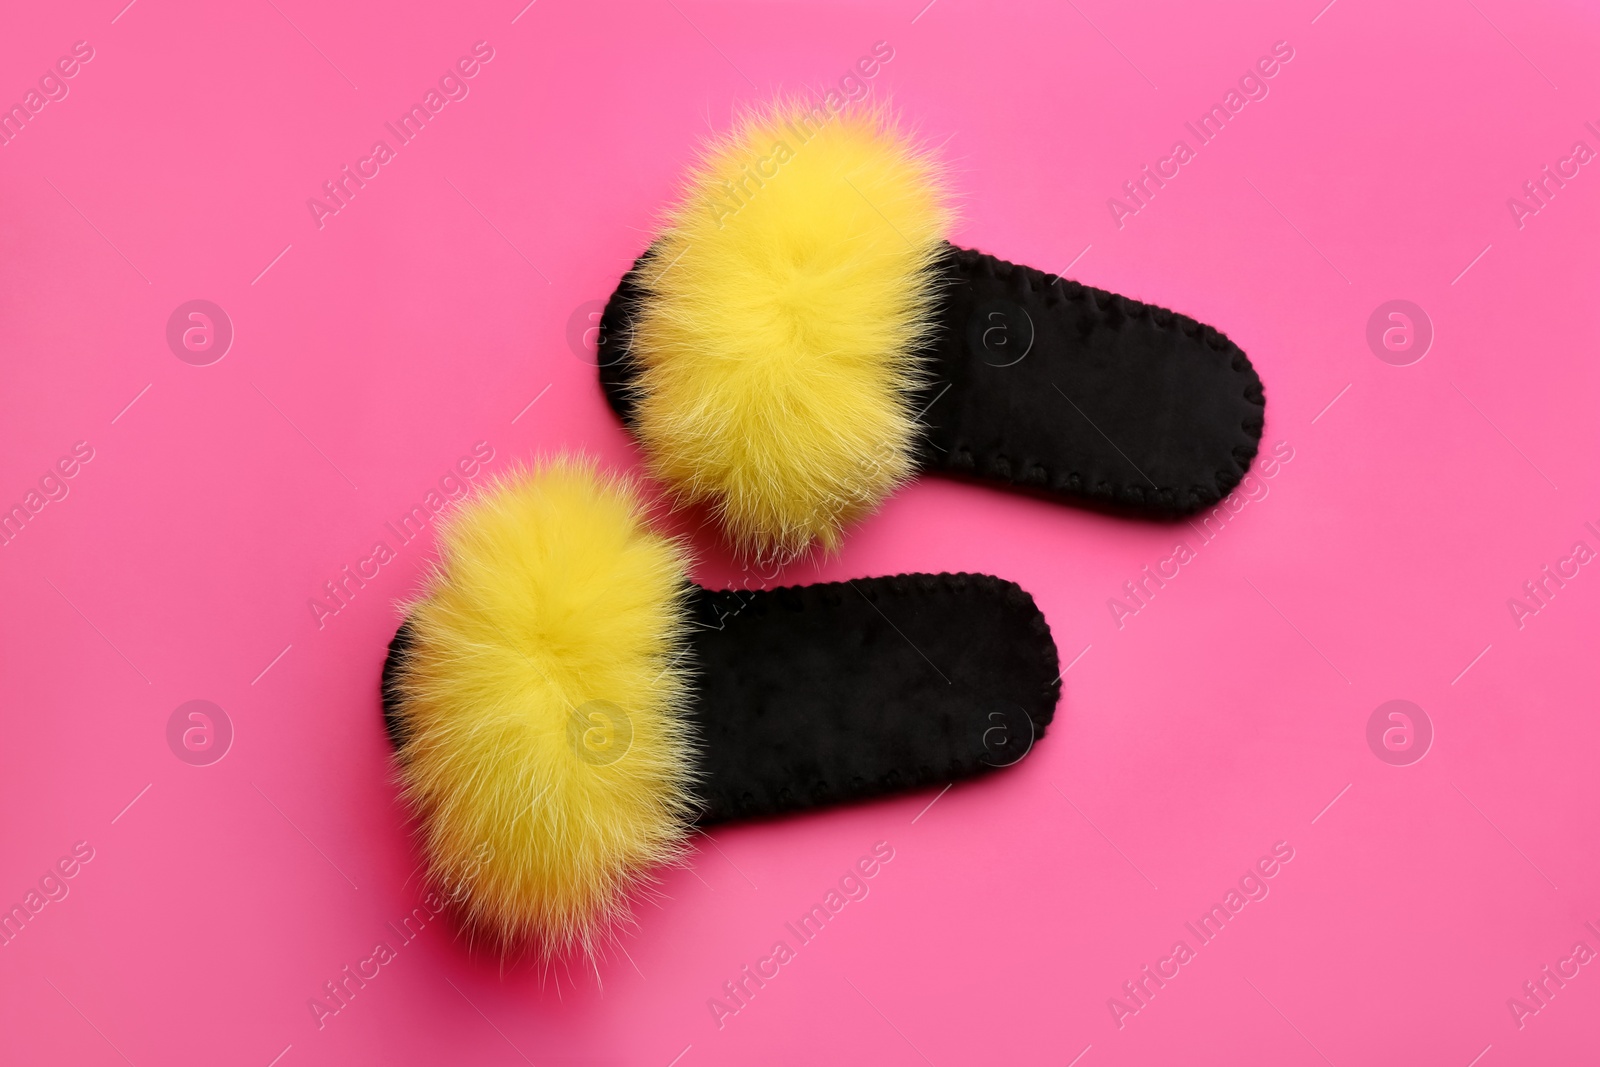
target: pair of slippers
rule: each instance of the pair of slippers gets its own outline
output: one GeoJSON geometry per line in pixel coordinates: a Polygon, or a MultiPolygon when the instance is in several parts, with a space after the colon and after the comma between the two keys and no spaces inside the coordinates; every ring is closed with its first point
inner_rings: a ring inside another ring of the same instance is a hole
{"type": "MultiPolygon", "coordinates": [[[[556,457],[500,482],[443,523],[438,564],[390,646],[382,681],[384,715],[406,795],[418,814],[431,880],[471,930],[504,948],[596,953],[655,867],[679,857],[695,828],[946,783],[1018,763],[1050,725],[1060,694],[1060,663],[1044,617],[1017,584],[984,574],[916,574],[755,591],[711,591],[690,583],[685,545],[654,530],[637,485],[582,458],[556,457]]],[[[1265,417],[1262,384],[1244,353],[1219,332],[1182,315],[949,244],[953,216],[940,166],[884,110],[858,106],[840,113],[784,102],[750,116],[703,152],[657,239],[625,275],[602,316],[598,374],[606,399],[643,448],[649,472],[678,503],[709,509],[743,558],[780,563],[815,549],[836,551],[847,529],[918,472],[942,472],[1041,492],[1070,502],[1150,518],[1176,518],[1216,504],[1235,488],[1255,456],[1265,417]]]]}

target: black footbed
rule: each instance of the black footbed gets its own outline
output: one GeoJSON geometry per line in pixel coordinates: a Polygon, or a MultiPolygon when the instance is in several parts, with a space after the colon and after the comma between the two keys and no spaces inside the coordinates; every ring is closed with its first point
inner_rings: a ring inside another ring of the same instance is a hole
{"type": "MultiPolygon", "coordinates": [[[[1052,722],[1060,691],[1060,666],[1048,626],[1029,595],[1013,583],[982,574],[918,574],[756,591],[694,589],[691,598],[693,689],[690,716],[698,741],[700,825],[766,816],[951,782],[1015,763],[1026,755],[1052,722]]],[[[411,640],[404,624],[390,645],[382,682],[384,720],[392,743],[401,748],[407,736],[395,676],[411,640]]]]}
{"type": "MultiPolygon", "coordinates": [[[[1187,316],[948,244],[940,267],[946,279],[936,314],[937,332],[925,353],[929,378],[914,402],[925,429],[917,450],[920,468],[1028,487],[1118,510],[1167,517],[1189,514],[1217,503],[1237,486],[1257,451],[1265,420],[1262,382],[1242,350],[1220,332],[1187,316]]],[[[603,313],[598,348],[599,378],[607,400],[624,423],[632,426],[638,368],[630,353],[631,330],[642,299],[642,256],[624,276],[603,313]]]]}

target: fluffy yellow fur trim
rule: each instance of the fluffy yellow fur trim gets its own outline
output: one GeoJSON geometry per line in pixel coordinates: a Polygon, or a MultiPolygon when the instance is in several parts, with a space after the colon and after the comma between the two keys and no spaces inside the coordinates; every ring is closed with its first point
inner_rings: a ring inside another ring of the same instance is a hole
{"type": "Polygon", "coordinates": [[[898,129],[888,111],[861,106],[836,116],[782,103],[745,117],[734,133],[709,144],[643,270],[646,295],[632,345],[640,366],[636,428],[655,474],[684,500],[708,503],[717,511],[735,545],[758,556],[786,558],[818,540],[830,551],[838,545],[842,525],[870,510],[912,472],[915,420],[909,397],[919,379],[918,351],[930,330],[940,243],[952,221],[935,162],[898,129]]]}
{"type": "Polygon", "coordinates": [[[693,751],[684,713],[688,690],[682,668],[687,561],[680,545],[649,530],[632,484],[599,474],[589,460],[560,458],[502,481],[447,522],[441,536],[441,557],[425,595],[409,609],[413,643],[399,679],[408,740],[398,756],[406,795],[420,816],[431,881],[457,906],[470,928],[507,948],[528,944],[549,958],[575,948],[595,954],[613,922],[629,918],[627,897],[648,878],[648,869],[678,856],[692,819],[693,751]]]}

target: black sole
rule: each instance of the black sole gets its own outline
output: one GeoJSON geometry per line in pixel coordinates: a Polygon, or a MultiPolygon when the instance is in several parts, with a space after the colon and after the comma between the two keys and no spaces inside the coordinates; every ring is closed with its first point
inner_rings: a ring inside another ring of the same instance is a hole
{"type": "MultiPolygon", "coordinates": [[[[938,328],[926,354],[928,374],[915,402],[925,429],[917,449],[921,469],[984,479],[1074,499],[1096,507],[1154,517],[1181,517],[1214,505],[1236,488],[1257,452],[1264,425],[1265,394],[1260,379],[1243,350],[1218,331],[1187,316],[947,244],[942,267],[947,279],[936,315],[938,328]]],[[[603,313],[598,348],[599,378],[608,402],[624,423],[632,426],[638,368],[631,356],[631,332],[644,294],[642,256],[623,278],[603,313]]]]}
{"type": "MultiPolygon", "coordinates": [[[[1060,665],[1048,626],[1029,595],[1013,583],[986,575],[918,574],[756,591],[693,591],[691,642],[694,696],[689,714],[698,740],[699,825],[776,815],[966,779],[1015,763],[1027,755],[1052,722],[1060,693],[1060,665]]],[[[390,646],[382,675],[383,713],[390,740],[399,749],[407,737],[396,676],[411,639],[403,625],[390,646]]]]}

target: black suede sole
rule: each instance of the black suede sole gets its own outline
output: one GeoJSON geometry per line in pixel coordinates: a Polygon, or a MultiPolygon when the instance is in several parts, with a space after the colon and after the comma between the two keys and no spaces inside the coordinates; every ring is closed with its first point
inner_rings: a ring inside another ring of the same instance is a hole
{"type": "MultiPolygon", "coordinates": [[[[1060,664],[1048,626],[1029,595],[1013,583],[983,574],[916,574],[759,591],[693,590],[690,647],[694,677],[690,718],[697,736],[701,825],[813,808],[964,779],[1019,762],[1051,725],[1060,693],[1060,664]]],[[[407,736],[395,674],[411,642],[404,624],[391,642],[382,680],[383,714],[392,744],[402,747],[407,736]]]]}
{"type": "MultiPolygon", "coordinates": [[[[1189,317],[948,244],[942,268],[948,280],[941,293],[935,338],[925,353],[928,376],[915,401],[925,432],[917,447],[920,468],[1032,488],[1109,508],[1160,517],[1179,517],[1216,504],[1236,487],[1256,454],[1264,425],[1265,396],[1260,378],[1241,349],[1220,332],[1189,317]]],[[[638,368],[630,355],[631,333],[644,292],[640,282],[643,256],[623,277],[603,313],[598,347],[599,379],[608,402],[624,423],[632,426],[638,368]]]]}

